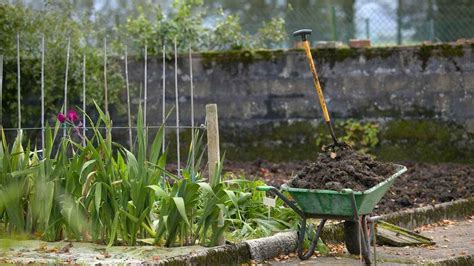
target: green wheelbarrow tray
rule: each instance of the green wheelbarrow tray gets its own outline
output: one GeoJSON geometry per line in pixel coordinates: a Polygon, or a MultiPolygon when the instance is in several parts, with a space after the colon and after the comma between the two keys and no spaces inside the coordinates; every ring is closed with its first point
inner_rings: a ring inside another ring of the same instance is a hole
{"type": "MultiPolygon", "coordinates": [[[[362,234],[361,247],[354,250],[361,250],[366,264],[370,264],[369,237],[367,231],[367,215],[371,213],[375,206],[381,199],[394,182],[397,177],[406,172],[407,168],[402,165],[396,165],[396,172],[387,179],[371,188],[364,191],[354,191],[350,189],[344,189],[340,191],[313,189],[292,188],[285,184],[281,186],[281,190],[288,192],[293,200],[291,200],[274,187],[270,186],[259,186],[256,190],[263,191],[270,191],[276,194],[280,198],[301,217],[301,222],[298,234],[298,244],[297,249],[298,257],[302,260],[310,258],[314,251],[319,237],[327,219],[331,219],[351,221],[356,221],[362,229],[362,234]],[[320,218],[321,222],[317,228],[315,235],[307,252],[303,251],[304,236],[306,231],[306,220],[309,218],[320,218]]],[[[349,233],[345,231],[345,234],[349,233]]]]}
{"type": "Polygon", "coordinates": [[[375,206],[381,199],[394,182],[396,178],[402,174],[407,170],[405,166],[400,165],[396,165],[397,169],[396,172],[387,179],[371,188],[364,191],[354,191],[347,189],[340,191],[313,189],[292,188],[285,184],[281,186],[281,190],[288,192],[297,204],[300,209],[308,216],[315,216],[331,218],[341,217],[342,218],[347,216],[354,217],[354,212],[352,196],[354,196],[358,213],[359,215],[370,214],[373,210],[375,206]]]}

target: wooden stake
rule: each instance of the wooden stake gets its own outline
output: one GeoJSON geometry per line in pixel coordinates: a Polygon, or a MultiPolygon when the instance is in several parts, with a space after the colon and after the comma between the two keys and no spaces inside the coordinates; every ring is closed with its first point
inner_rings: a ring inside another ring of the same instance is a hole
{"type": "Polygon", "coordinates": [[[210,184],[212,185],[220,183],[219,176],[218,179],[214,181],[214,176],[217,168],[218,168],[220,162],[220,158],[219,135],[218,123],[217,104],[206,104],[206,112],[207,134],[208,158],[209,180],[210,184]]]}
{"type": "MultiPolygon", "coordinates": [[[[206,107],[207,137],[208,155],[209,182],[213,186],[220,183],[220,176],[215,174],[216,170],[219,166],[220,162],[219,132],[218,125],[218,121],[217,104],[207,104],[206,107]]],[[[224,227],[224,219],[223,214],[221,209],[218,218],[218,227],[224,227]]],[[[220,234],[218,241],[218,245],[225,245],[225,239],[224,234],[220,234]]]]}
{"type": "Polygon", "coordinates": [[[131,114],[130,95],[129,84],[128,65],[128,50],[127,52],[128,47],[126,45],[125,47],[125,74],[126,84],[127,104],[127,109],[128,123],[129,143],[129,147],[132,152],[133,148],[133,140],[131,124],[131,114]]]}

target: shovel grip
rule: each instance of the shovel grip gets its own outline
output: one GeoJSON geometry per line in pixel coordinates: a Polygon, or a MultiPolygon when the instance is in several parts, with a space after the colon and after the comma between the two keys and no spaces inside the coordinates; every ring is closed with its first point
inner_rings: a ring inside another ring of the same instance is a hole
{"type": "Polygon", "coordinates": [[[306,53],[306,57],[307,57],[312,75],[315,88],[318,95],[319,100],[325,122],[330,122],[330,118],[324,98],[323,92],[320,84],[316,69],[311,52],[310,48],[309,43],[306,39],[303,43],[304,49],[306,53]]]}

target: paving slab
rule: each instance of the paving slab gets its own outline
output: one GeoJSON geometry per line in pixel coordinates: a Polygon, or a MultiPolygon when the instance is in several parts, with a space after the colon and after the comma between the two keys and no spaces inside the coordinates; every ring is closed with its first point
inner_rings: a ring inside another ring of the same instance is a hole
{"type": "Polygon", "coordinates": [[[136,265],[144,263],[155,263],[161,260],[173,257],[198,252],[207,248],[198,246],[189,246],[183,247],[167,248],[152,246],[115,246],[109,247],[102,245],[92,243],[60,241],[62,242],[48,242],[36,240],[20,240],[0,239],[0,264],[26,264],[30,263],[39,264],[128,264],[136,265]]]}
{"type": "MultiPolygon", "coordinates": [[[[438,223],[421,227],[417,230],[422,234],[433,239],[436,244],[431,246],[409,247],[399,247],[377,246],[377,265],[398,265],[421,264],[447,264],[451,263],[454,265],[472,265],[474,256],[474,225],[473,216],[465,220],[457,221],[444,220],[438,223]]],[[[318,257],[314,257],[306,261],[302,261],[296,258],[281,259],[281,257],[265,262],[270,265],[348,265],[364,264],[357,258],[344,253],[338,253],[331,256],[318,257]]]]}

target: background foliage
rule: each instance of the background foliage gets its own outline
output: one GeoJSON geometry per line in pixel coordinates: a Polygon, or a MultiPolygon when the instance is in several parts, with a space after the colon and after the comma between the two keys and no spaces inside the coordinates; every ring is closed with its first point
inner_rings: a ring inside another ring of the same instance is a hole
{"type": "MultiPolygon", "coordinates": [[[[3,96],[3,114],[7,114],[2,121],[5,128],[16,127],[18,118],[15,114],[17,109],[17,86],[16,35],[20,34],[22,118],[22,127],[39,127],[39,119],[27,119],[33,117],[37,117],[40,112],[40,79],[41,35],[45,35],[45,106],[47,119],[53,120],[63,103],[67,41],[71,40],[71,51],[68,76],[68,106],[81,105],[82,97],[82,68],[83,56],[86,56],[87,66],[86,77],[87,99],[95,99],[102,106],[104,95],[104,53],[103,49],[104,37],[108,38],[108,55],[123,55],[126,45],[130,55],[143,55],[146,43],[149,55],[161,55],[162,45],[166,44],[167,50],[171,54],[174,39],[176,39],[179,51],[187,51],[190,46],[195,50],[253,49],[271,47],[282,40],[284,35],[284,21],[280,18],[274,18],[262,23],[258,33],[253,34],[243,31],[240,25],[241,21],[239,16],[228,15],[221,9],[210,10],[203,7],[203,2],[198,0],[175,1],[166,12],[158,5],[138,3],[136,7],[125,14],[125,22],[122,16],[116,16],[117,24],[111,24],[106,19],[106,14],[93,14],[91,5],[85,2],[81,5],[76,2],[64,1],[47,1],[39,8],[31,8],[20,3],[14,4],[0,4],[0,54],[5,56],[3,96]],[[214,14],[216,23],[215,29],[209,26],[204,16],[214,14]]],[[[124,112],[120,98],[125,86],[120,67],[121,61],[116,58],[108,60],[107,72],[108,95],[112,110],[124,112]]],[[[87,108],[92,117],[97,117],[94,108],[87,108]]],[[[139,94],[136,87],[130,93],[139,94]]]]}

